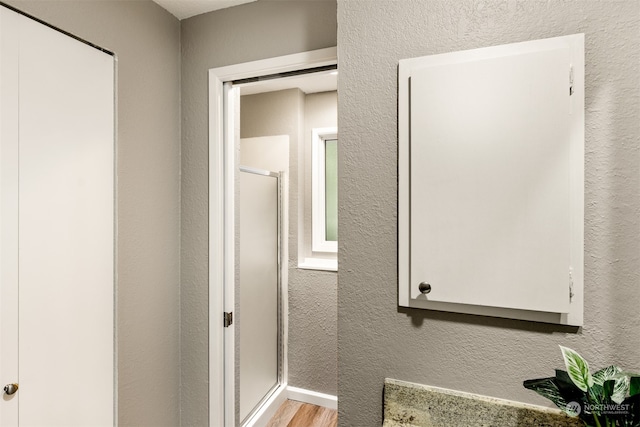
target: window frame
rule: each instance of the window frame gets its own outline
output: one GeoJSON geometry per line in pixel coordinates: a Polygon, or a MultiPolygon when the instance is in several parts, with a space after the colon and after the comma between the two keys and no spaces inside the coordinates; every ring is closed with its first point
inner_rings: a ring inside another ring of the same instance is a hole
{"type": "Polygon", "coordinates": [[[312,204],[312,243],[311,248],[313,253],[326,253],[337,254],[338,248],[338,241],[326,241],[326,189],[325,142],[328,140],[338,140],[338,132],[337,127],[328,127],[326,128],[312,128],[312,178],[311,182],[312,204]]]}

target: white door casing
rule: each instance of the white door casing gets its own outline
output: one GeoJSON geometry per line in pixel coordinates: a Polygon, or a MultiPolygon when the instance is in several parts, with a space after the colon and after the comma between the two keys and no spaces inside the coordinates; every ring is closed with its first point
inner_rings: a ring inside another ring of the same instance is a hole
{"type": "MultiPolygon", "coordinates": [[[[239,101],[239,95],[229,83],[236,80],[337,64],[337,49],[333,47],[275,58],[233,65],[209,70],[209,350],[209,426],[214,427],[233,427],[235,423],[235,403],[234,324],[227,328],[222,327],[223,313],[234,309],[235,233],[233,219],[235,209],[234,190],[234,172],[236,164],[234,148],[239,129],[233,115],[239,101]]],[[[287,344],[286,297],[283,301],[284,339],[283,386],[286,386],[287,370],[286,352],[287,344]]]]}

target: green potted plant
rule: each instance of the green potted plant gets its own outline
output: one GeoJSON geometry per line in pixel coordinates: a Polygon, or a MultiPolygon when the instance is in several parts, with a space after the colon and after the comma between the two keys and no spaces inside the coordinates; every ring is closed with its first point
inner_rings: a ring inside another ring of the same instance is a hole
{"type": "Polygon", "coordinates": [[[565,363],[566,371],[557,369],[555,377],[527,380],[523,383],[525,388],[532,390],[550,400],[563,411],[570,416],[577,417],[588,427],[640,427],[640,375],[627,373],[617,366],[610,366],[591,374],[587,361],[572,349],[560,346],[565,363]]]}

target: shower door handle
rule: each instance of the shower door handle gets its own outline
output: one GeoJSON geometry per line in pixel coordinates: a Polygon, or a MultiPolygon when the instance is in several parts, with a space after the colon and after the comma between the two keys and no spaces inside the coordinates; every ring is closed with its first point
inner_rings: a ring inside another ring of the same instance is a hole
{"type": "Polygon", "coordinates": [[[7,384],[4,388],[4,392],[8,395],[12,395],[17,392],[17,391],[19,387],[17,383],[10,383],[12,384],[7,384]]]}

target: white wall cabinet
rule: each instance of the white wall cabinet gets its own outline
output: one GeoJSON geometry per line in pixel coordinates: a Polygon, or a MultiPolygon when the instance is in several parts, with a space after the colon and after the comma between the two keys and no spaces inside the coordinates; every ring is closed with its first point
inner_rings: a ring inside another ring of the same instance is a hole
{"type": "Polygon", "coordinates": [[[582,325],[584,163],[584,35],[568,36],[404,60],[399,64],[399,220],[399,302],[401,306],[460,312],[574,325],[582,325]]]}
{"type": "Polygon", "coordinates": [[[115,424],[114,266],[114,57],[91,46],[4,7],[0,7],[0,305],[0,385],[19,383],[18,392],[0,401],[0,425],[5,426],[110,426],[115,424]]]}

